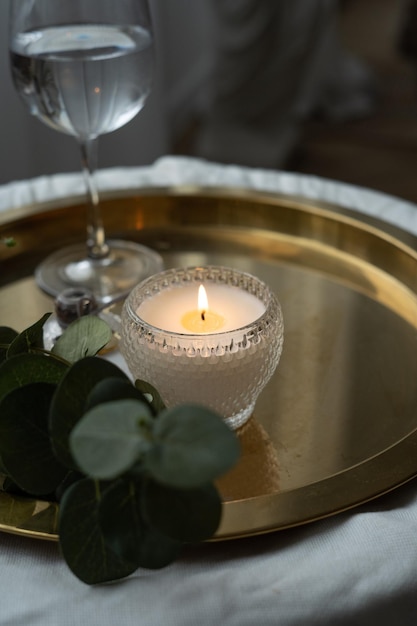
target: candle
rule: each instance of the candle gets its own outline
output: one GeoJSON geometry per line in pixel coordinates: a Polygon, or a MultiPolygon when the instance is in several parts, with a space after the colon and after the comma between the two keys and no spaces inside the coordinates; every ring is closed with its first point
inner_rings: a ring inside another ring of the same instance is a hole
{"type": "Polygon", "coordinates": [[[267,285],[254,276],[229,268],[210,266],[167,270],[144,281],[133,289],[125,302],[122,313],[120,349],[134,378],[144,380],[156,387],[167,407],[185,403],[203,404],[218,412],[233,429],[241,426],[251,416],[258,395],[272,375],[279,361],[283,340],[283,321],[279,302],[267,285]]]}
{"type": "Polygon", "coordinates": [[[224,332],[243,327],[260,317],[265,311],[265,304],[252,294],[235,286],[214,284],[199,285],[194,284],[175,286],[164,290],[150,298],[145,299],[137,309],[138,316],[152,326],[171,332],[189,334],[199,334],[219,332],[224,332]]]}

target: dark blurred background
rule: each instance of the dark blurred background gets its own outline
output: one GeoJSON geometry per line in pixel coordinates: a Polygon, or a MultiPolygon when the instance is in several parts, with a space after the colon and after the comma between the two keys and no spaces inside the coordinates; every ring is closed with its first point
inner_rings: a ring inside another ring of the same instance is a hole
{"type": "MultiPolygon", "coordinates": [[[[306,125],[304,140],[294,166],[299,171],[315,174],[377,189],[417,202],[417,56],[413,62],[400,53],[399,46],[405,28],[410,26],[409,2],[394,0],[348,0],[341,15],[341,27],[343,39],[347,46],[364,60],[373,71],[377,82],[377,100],[375,110],[368,118],[334,125],[311,121],[306,125]]],[[[417,29],[413,30],[417,45],[417,29]]]]}
{"type": "MultiPolygon", "coordinates": [[[[339,3],[339,25],[342,45],[357,59],[370,74],[373,98],[370,110],[343,120],[324,118],[320,113],[314,114],[303,122],[298,144],[281,165],[281,168],[326,177],[373,188],[417,202],[417,15],[411,11],[413,3],[405,0],[347,0],[339,3]],[[414,39],[416,48],[416,61],[406,56],[403,51],[405,34],[414,39]]],[[[195,119],[176,146],[177,152],[195,154],[195,137],[199,132],[201,120],[195,119]]]]}
{"type": "MultiPolygon", "coordinates": [[[[417,202],[417,62],[404,54],[404,31],[417,42],[409,0],[205,0],[150,0],[154,18],[157,47],[157,67],[153,92],[144,109],[134,121],[100,141],[100,167],[149,164],[166,153],[203,157],[220,162],[289,170],[317,175],[369,187],[417,202]]],[[[0,184],[39,175],[79,169],[78,151],[73,139],[52,131],[28,115],[15,94],[9,77],[7,47],[7,2],[0,2],[0,70],[2,89],[0,101],[0,184]]]]}

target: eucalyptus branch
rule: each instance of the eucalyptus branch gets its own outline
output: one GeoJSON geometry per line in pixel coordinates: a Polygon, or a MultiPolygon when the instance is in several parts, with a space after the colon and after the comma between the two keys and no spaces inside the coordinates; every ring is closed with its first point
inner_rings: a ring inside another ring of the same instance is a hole
{"type": "Polygon", "coordinates": [[[49,357],[47,358],[52,358],[59,362],[60,362],[64,365],[69,366],[71,365],[71,361],[62,357],[62,356],[44,348],[38,347],[34,347],[32,348],[31,348],[30,352],[37,354],[43,354],[47,356],[49,357]]]}
{"type": "Polygon", "coordinates": [[[215,486],[216,479],[233,466],[240,454],[237,438],[220,417],[207,408],[187,405],[166,409],[157,391],[146,382],[137,381],[134,385],[123,371],[107,360],[94,356],[109,340],[112,332],[101,319],[95,316],[82,317],[67,328],[50,352],[43,347],[43,326],[48,318],[48,314],[20,334],[8,327],[0,327],[0,448],[1,470],[7,478],[0,490],[15,486],[22,493],[59,502],[59,519],[58,532],[61,551],[68,566],[79,579],[90,585],[126,577],[139,567],[156,569],[167,565],[177,558],[183,544],[204,541],[214,535],[220,522],[222,502],[215,486]]]}
{"type": "MultiPolygon", "coordinates": [[[[29,353],[38,354],[43,354],[60,362],[64,365],[70,366],[71,362],[62,357],[57,354],[55,354],[45,348],[33,346],[28,351],[29,353]]],[[[0,343],[0,350],[3,350],[7,352],[11,344],[9,342],[8,344],[4,343],[0,343]]]]}

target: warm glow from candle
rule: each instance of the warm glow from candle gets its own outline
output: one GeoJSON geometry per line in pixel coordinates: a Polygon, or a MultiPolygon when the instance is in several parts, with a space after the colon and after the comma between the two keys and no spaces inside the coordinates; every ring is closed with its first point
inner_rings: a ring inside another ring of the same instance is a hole
{"type": "Polygon", "coordinates": [[[225,322],[224,317],[216,313],[212,312],[209,308],[207,293],[204,286],[200,285],[197,298],[198,310],[191,311],[184,314],[181,319],[181,323],[184,329],[197,334],[204,333],[212,333],[221,329],[225,322]]]}

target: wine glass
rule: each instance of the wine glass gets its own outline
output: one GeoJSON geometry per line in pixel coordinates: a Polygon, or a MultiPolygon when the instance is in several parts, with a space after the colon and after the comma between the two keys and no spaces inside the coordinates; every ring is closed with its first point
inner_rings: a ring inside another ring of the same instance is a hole
{"type": "Polygon", "coordinates": [[[100,135],[113,131],[128,123],[142,108],[150,91],[153,65],[153,37],[148,0],[10,0],[10,58],[13,82],[17,91],[32,114],[54,129],[74,136],[79,143],[89,200],[87,214],[87,243],[61,249],[51,255],[40,264],[35,273],[38,285],[49,294],[56,295],[66,288],[75,286],[91,289],[100,303],[108,304],[124,297],[138,281],[162,269],[162,258],[155,252],[137,243],[119,240],[106,240],[99,204],[99,198],[94,176],[97,163],[97,140],[100,135]]]}

